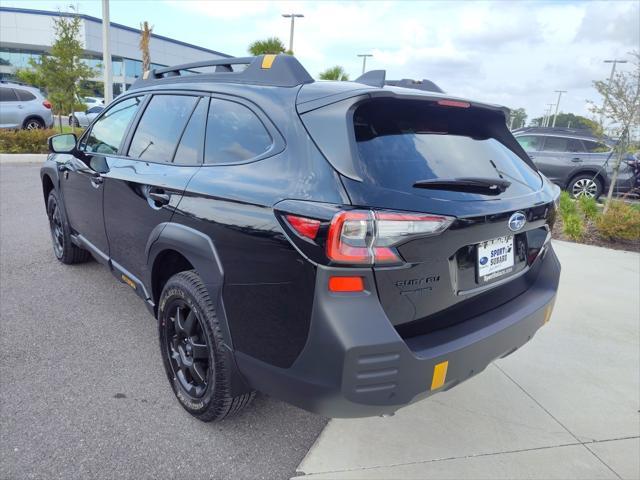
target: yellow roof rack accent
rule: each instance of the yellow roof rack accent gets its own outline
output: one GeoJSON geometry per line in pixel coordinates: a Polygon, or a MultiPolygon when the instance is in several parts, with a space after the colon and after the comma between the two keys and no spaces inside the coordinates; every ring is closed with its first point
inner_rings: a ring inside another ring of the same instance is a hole
{"type": "Polygon", "coordinates": [[[261,66],[262,69],[269,69],[272,67],[274,60],[275,62],[276,55],[272,54],[266,54],[268,55],[264,55],[261,66]]]}

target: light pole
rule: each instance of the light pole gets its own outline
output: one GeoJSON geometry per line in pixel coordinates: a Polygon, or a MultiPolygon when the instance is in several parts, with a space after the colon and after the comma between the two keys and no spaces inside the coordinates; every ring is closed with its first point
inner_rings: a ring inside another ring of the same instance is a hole
{"type": "Polygon", "coordinates": [[[562,93],[566,93],[568,91],[557,90],[554,92],[558,93],[558,98],[556,104],[555,112],[552,125],[552,128],[555,128],[556,121],[557,117],[560,100],[562,93]]]}
{"type": "Polygon", "coordinates": [[[110,31],[109,8],[109,0],[102,0],[102,31],[103,65],[104,99],[105,105],[108,105],[113,99],[112,62],[110,48],[110,31]]]}
{"type": "Polygon", "coordinates": [[[547,104],[547,109],[546,107],[545,114],[544,127],[548,127],[549,121],[550,121],[551,111],[554,104],[552,102],[551,104],[547,104]]]}
{"type": "Polygon", "coordinates": [[[295,19],[296,18],[301,18],[305,16],[302,14],[290,13],[292,14],[282,14],[282,17],[289,18],[291,18],[290,32],[289,51],[293,52],[294,29],[295,19]]]}
{"type": "Polygon", "coordinates": [[[366,65],[366,61],[367,57],[371,57],[374,55],[372,54],[357,54],[358,57],[362,57],[363,58],[362,73],[363,74],[365,73],[366,65]]]}

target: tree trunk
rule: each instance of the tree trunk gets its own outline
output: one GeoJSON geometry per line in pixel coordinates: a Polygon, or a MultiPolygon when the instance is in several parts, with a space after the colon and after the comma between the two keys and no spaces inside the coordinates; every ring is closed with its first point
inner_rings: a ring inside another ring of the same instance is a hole
{"type": "Polygon", "coordinates": [[[610,183],[606,201],[605,200],[605,205],[603,210],[603,214],[606,214],[610,206],[610,205],[617,180],[620,167],[625,150],[626,152],[627,141],[628,129],[625,129],[620,140],[618,144],[618,151],[616,161],[614,165],[612,178],[610,183]]]}

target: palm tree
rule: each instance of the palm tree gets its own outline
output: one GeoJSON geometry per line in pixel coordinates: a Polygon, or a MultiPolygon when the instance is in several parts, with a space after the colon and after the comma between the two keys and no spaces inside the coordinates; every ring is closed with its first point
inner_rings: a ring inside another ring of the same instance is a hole
{"type": "Polygon", "coordinates": [[[149,27],[148,21],[144,21],[144,22],[140,24],[141,30],[141,35],[139,43],[139,47],[141,51],[142,55],[142,68],[143,72],[150,70],[151,61],[149,49],[149,44],[152,31],[153,27],[149,27]]]}
{"type": "Polygon", "coordinates": [[[323,80],[334,80],[347,81],[349,80],[349,76],[341,66],[337,65],[336,66],[329,68],[324,71],[320,73],[319,78],[323,80]]]}
{"type": "Polygon", "coordinates": [[[285,53],[286,49],[283,43],[279,38],[275,37],[271,37],[264,40],[257,40],[250,44],[248,51],[254,56],[262,55],[267,54],[276,54],[285,53]]]}

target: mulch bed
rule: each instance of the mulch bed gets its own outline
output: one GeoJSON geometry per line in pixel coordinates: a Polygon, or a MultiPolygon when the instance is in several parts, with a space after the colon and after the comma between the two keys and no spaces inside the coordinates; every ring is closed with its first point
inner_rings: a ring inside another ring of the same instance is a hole
{"type": "Polygon", "coordinates": [[[576,242],[576,241],[566,236],[563,231],[563,224],[561,216],[558,214],[552,233],[552,238],[564,241],[597,246],[619,250],[631,251],[640,253],[640,242],[636,241],[614,240],[605,239],[599,235],[594,225],[590,221],[585,221],[585,228],[584,235],[581,241],[576,242]]]}

